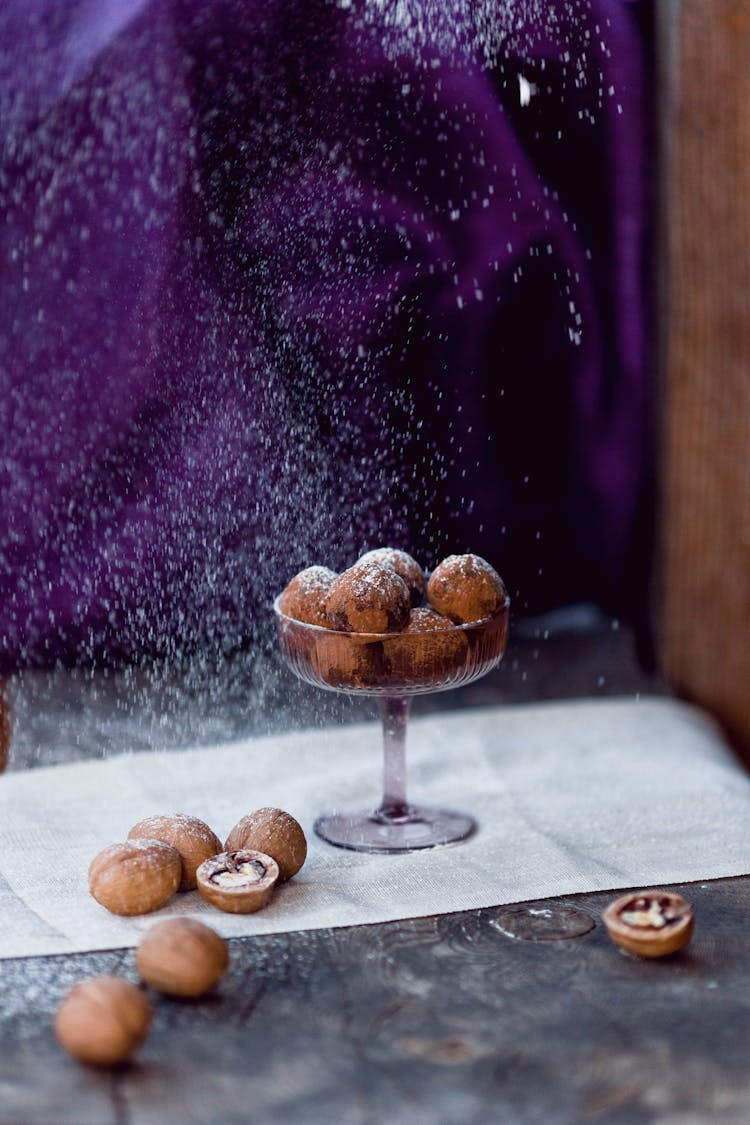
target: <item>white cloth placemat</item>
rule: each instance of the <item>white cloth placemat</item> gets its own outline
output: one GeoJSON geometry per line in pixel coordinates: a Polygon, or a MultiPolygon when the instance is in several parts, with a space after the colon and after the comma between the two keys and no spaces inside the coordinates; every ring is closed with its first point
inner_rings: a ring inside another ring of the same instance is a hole
{"type": "Polygon", "coordinates": [[[713,723],[698,711],[670,700],[599,701],[461,711],[413,721],[409,733],[409,794],[412,800],[463,809],[477,817],[481,830],[461,845],[393,856],[357,853],[327,846],[312,834],[316,814],[338,807],[378,804],[381,763],[380,729],[376,723],[291,734],[178,752],[148,753],[0,776],[0,958],[133,946],[156,918],[183,913],[203,919],[227,936],[360,924],[496,905],[577,892],[664,884],[750,873],[750,780],[726,749],[713,723]],[[269,908],[249,916],[226,915],[203,903],[197,892],[177,896],[162,911],[131,920],[111,915],[88,895],[87,864],[106,845],[125,838],[130,825],[148,815],[181,811],[206,820],[222,839],[240,816],[263,805],[278,805],[298,817],[308,835],[310,854],[301,873],[276,893],[269,908]]]}

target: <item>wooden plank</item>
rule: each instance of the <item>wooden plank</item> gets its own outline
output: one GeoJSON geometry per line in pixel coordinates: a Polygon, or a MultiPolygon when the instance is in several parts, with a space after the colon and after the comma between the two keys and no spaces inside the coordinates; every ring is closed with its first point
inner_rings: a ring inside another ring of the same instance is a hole
{"type": "Polygon", "coordinates": [[[61,1053],[49,1028],[58,997],[78,978],[107,971],[133,977],[132,953],[121,952],[0,963],[0,991],[8,1000],[0,1013],[0,1122],[4,1125],[49,1125],[72,1121],[137,1125],[258,1122],[303,1125],[331,1121],[360,1125],[407,1120],[418,1125],[541,1122],[551,1125],[592,1120],[622,1124],[652,1120],[750,1121],[750,1082],[745,1051],[750,1031],[750,978],[746,972],[750,878],[678,887],[696,907],[696,933],[688,950],[661,962],[644,962],[621,953],[611,944],[599,917],[613,894],[582,895],[532,904],[524,925],[518,908],[491,909],[374,926],[233,940],[231,971],[214,997],[193,1004],[157,998],[154,1028],[136,1065],[110,1074],[85,1071],[61,1053]]]}
{"type": "Polygon", "coordinates": [[[707,707],[723,722],[739,748],[750,761],[750,413],[750,61],[750,7],[745,0],[673,0],[663,6],[661,55],[667,106],[664,110],[666,299],[660,601],[658,643],[663,671],[677,692],[707,707]]]}

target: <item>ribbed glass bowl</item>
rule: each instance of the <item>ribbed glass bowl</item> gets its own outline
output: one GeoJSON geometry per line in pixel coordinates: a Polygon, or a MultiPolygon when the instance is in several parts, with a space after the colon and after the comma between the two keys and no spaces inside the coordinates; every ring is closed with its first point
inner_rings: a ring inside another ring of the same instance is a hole
{"type": "Polygon", "coordinates": [[[417,633],[348,633],[300,622],[281,613],[278,597],[274,603],[280,651],[288,666],[300,679],[320,688],[358,695],[401,697],[447,690],[459,687],[480,678],[500,663],[506,646],[509,614],[508,604],[495,616],[480,621],[417,633]]]}
{"type": "Polygon", "coordinates": [[[473,817],[461,811],[409,803],[406,794],[406,736],[412,696],[456,688],[484,676],[500,662],[507,641],[509,602],[492,618],[438,630],[384,634],[348,633],[299,622],[281,613],[278,597],[274,603],[280,651],[289,667],[300,679],[320,688],[345,693],[377,697],[382,720],[383,740],[383,799],[377,808],[334,810],[317,818],[314,831],[323,839],[336,846],[363,851],[396,853],[456,843],[470,836],[478,827],[473,817]]]}

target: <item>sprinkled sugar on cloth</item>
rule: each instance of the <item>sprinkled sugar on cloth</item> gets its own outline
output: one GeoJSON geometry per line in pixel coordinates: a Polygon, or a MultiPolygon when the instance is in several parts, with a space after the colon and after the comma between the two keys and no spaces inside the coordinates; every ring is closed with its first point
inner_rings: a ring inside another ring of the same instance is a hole
{"type": "Polygon", "coordinates": [[[157,917],[186,914],[204,919],[226,936],[370,923],[586,891],[655,885],[750,873],[750,783],[704,715],[681,704],[661,700],[601,701],[463,711],[413,721],[409,736],[409,786],[412,799],[471,811],[481,828],[473,838],[457,846],[392,856],[356,853],[327,846],[312,834],[314,816],[334,808],[378,803],[380,774],[380,730],[376,723],[279,736],[176,752],[150,753],[0,776],[0,957],[11,957],[133,946],[157,917]],[[264,804],[285,807],[301,821],[311,843],[308,861],[299,875],[276,893],[269,908],[251,916],[226,916],[203,903],[197,892],[177,896],[162,911],[131,920],[112,916],[88,895],[86,872],[90,860],[104,845],[124,839],[131,824],[153,813],[181,811],[201,816],[223,839],[240,815],[264,804]]]}

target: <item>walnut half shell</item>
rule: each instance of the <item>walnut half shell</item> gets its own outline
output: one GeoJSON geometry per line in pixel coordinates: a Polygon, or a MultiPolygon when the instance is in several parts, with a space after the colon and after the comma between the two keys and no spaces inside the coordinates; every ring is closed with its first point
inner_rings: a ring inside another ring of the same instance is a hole
{"type": "Polygon", "coordinates": [[[260,910],[269,902],[279,877],[279,867],[275,860],[263,852],[247,849],[221,853],[203,862],[196,872],[198,890],[204,899],[223,911],[233,913],[251,913],[260,910]]]}
{"type": "Polygon", "coordinates": [[[642,957],[657,958],[671,954],[685,947],[692,936],[694,924],[693,908],[683,897],[675,893],[660,890],[631,893],[622,896],[609,905],[603,913],[603,920],[612,940],[628,952],[642,957]]]}

